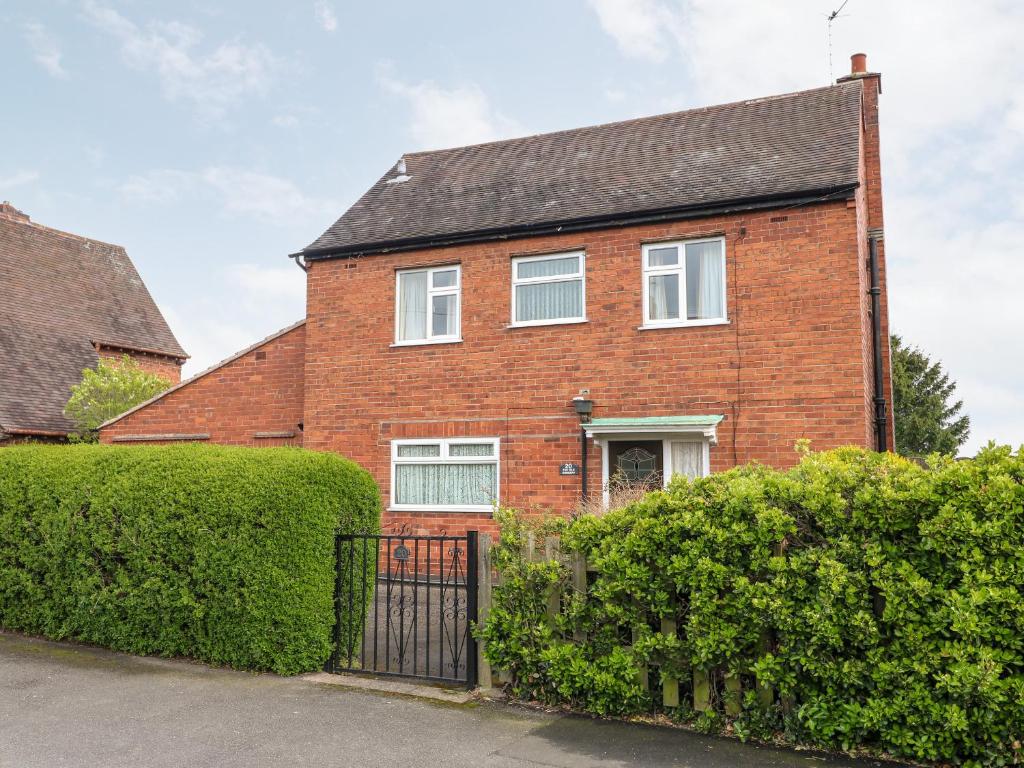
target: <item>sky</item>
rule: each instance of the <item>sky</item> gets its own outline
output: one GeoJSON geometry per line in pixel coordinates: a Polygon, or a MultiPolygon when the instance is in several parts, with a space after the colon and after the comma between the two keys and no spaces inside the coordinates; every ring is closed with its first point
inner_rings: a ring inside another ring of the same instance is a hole
{"type": "Polygon", "coordinates": [[[989,441],[1024,444],[1024,58],[1017,52],[1024,27],[1024,3],[1001,0],[848,0],[828,33],[827,17],[843,0],[519,0],[513,3],[296,0],[287,3],[126,0],[0,0],[0,59],[4,83],[0,123],[0,195],[44,225],[124,245],[180,342],[192,356],[184,372],[189,376],[304,316],[304,275],[287,257],[316,238],[404,153],[556,130],[826,85],[849,71],[849,54],[867,52],[869,69],[882,72],[881,137],[891,324],[894,331],[944,363],[973,422],[967,454],[989,441]]]}

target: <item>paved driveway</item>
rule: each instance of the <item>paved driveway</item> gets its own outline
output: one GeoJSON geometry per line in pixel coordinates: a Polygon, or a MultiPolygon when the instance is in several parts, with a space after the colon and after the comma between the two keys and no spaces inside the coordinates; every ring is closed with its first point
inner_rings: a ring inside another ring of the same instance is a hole
{"type": "Polygon", "coordinates": [[[684,766],[696,768],[845,766],[862,768],[873,763],[825,760],[809,754],[756,747],[674,730],[535,713],[491,703],[450,705],[268,675],[248,674],[183,662],[133,657],[100,650],[0,633],[0,766],[7,768],[202,766],[260,768],[267,766],[362,766],[518,768],[600,766],[684,766]]]}

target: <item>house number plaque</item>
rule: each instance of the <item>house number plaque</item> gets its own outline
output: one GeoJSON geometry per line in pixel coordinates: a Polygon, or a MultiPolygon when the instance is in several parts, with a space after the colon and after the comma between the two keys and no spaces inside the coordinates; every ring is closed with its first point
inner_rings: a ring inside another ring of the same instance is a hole
{"type": "Polygon", "coordinates": [[[561,463],[559,469],[559,474],[565,476],[575,476],[580,474],[580,468],[578,464],[570,463],[561,463]]]}

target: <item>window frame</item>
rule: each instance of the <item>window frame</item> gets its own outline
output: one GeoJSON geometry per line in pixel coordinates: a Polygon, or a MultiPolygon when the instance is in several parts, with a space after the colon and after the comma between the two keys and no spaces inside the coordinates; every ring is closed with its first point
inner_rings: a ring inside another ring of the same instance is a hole
{"type": "Polygon", "coordinates": [[[491,512],[499,504],[501,475],[501,454],[500,437],[464,437],[462,438],[431,438],[397,439],[391,441],[391,463],[390,474],[389,511],[443,511],[466,512],[491,512]],[[491,503],[486,505],[430,504],[399,504],[396,500],[396,484],[397,468],[399,464],[493,464],[495,468],[495,497],[491,503]],[[480,457],[466,456],[450,457],[450,448],[451,444],[488,444],[493,446],[493,455],[480,457]],[[440,456],[408,457],[399,457],[399,447],[411,445],[440,445],[440,456]]]}
{"type": "Polygon", "coordinates": [[[724,236],[716,236],[670,241],[642,243],[642,322],[639,329],[710,326],[729,323],[728,310],[728,281],[726,257],[726,241],[724,236]],[[721,317],[689,320],[687,316],[686,255],[686,245],[703,243],[716,242],[720,243],[722,270],[722,303],[723,313],[721,317]],[[679,277],[680,317],[662,320],[654,320],[650,318],[650,278],[654,276],[675,274],[679,277]],[[680,258],[676,265],[650,267],[649,256],[651,250],[676,246],[679,250],[680,258]]]}
{"type": "Polygon", "coordinates": [[[513,257],[511,261],[511,292],[510,327],[530,327],[579,323],[587,322],[586,299],[586,253],[583,249],[534,255],[513,257]],[[548,283],[567,282],[577,280],[581,282],[581,315],[577,317],[526,321],[519,321],[516,316],[517,306],[517,291],[520,286],[548,283]],[[569,258],[577,256],[579,268],[577,273],[533,278],[518,278],[518,264],[549,260],[569,258]]]}
{"type": "Polygon", "coordinates": [[[462,286],[461,263],[443,265],[395,269],[394,335],[393,347],[461,342],[461,292],[462,286]],[[427,337],[418,339],[400,339],[400,320],[401,286],[402,274],[426,273],[427,277],[427,289],[426,304],[428,313],[426,325],[427,337]],[[455,333],[437,336],[432,335],[432,306],[434,296],[455,295],[455,333]],[[433,288],[433,273],[455,270],[456,278],[454,286],[433,288]]]}

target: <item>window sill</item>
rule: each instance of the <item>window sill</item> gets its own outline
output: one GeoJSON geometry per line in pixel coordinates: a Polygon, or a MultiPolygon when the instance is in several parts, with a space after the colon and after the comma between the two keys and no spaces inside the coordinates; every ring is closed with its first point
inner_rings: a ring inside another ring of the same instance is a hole
{"type": "Polygon", "coordinates": [[[505,326],[506,329],[533,328],[552,326],[569,325],[584,324],[590,321],[586,318],[574,318],[576,319],[555,320],[532,322],[512,323],[505,326]]]}
{"type": "Polygon", "coordinates": [[[703,327],[726,325],[732,324],[728,319],[717,319],[715,320],[703,320],[655,324],[643,325],[636,328],[640,331],[676,328],[703,327]]]}
{"type": "Polygon", "coordinates": [[[391,343],[388,347],[392,348],[421,346],[429,346],[445,344],[454,344],[463,343],[463,339],[459,338],[447,339],[426,340],[404,341],[391,343]]]}
{"type": "Polygon", "coordinates": [[[489,515],[493,512],[494,506],[481,506],[477,507],[463,506],[443,506],[441,505],[427,506],[391,505],[386,508],[386,512],[407,513],[461,513],[478,514],[485,513],[489,515]]]}

